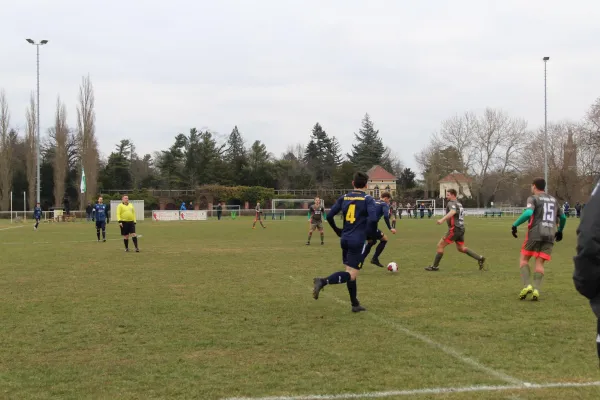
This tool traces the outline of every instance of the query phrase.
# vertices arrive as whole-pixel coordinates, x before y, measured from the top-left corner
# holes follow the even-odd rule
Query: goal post
[[[309,207],[314,204],[314,198],[309,199],[272,199],[271,203],[272,205],[270,219],[284,219],[288,216],[306,216],[307,220],[309,217]],[[321,198],[321,206],[326,207],[324,200]]]
[[[421,210],[421,205],[424,205],[425,210],[424,211],[425,216],[429,217],[433,215],[436,215],[436,200],[434,199],[418,199],[420,200],[416,200],[415,204],[417,205],[417,213],[420,214]]]

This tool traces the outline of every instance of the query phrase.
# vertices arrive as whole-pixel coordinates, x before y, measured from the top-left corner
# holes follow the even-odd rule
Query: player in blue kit
[[[318,299],[320,291],[328,284],[339,284],[346,283],[349,293],[353,312],[367,311],[357,300],[357,288],[356,281],[362,260],[362,254],[369,229],[376,225],[377,219],[375,200],[364,192],[368,181],[368,175],[362,172],[358,172],[354,175],[353,184],[354,190],[338,199],[327,215],[327,222],[341,239],[342,257],[345,270],[333,274],[326,278],[314,278],[313,298]],[[344,224],[342,229],[337,227],[333,217],[342,211]]]
[[[94,205],[93,211],[94,215],[93,214],[93,219],[96,223],[96,230],[98,242],[100,242],[100,233],[102,230],[102,236],[103,242],[106,242],[106,226],[107,212],[107,208],[105,204],[103,204],[103,197],[98,197],[98,203]]]
[[[36,222],[34,226],[34,230],[37,230],[42,216],[42,210],[40,206],[40,205],[39,201],[34,208],[34,212],[33,213],[34,219]]]
[[[389,204],[391,200],[391,195],[387,192],[381,193],[381,199],[375,201],[376,207],[377,221],[375,222],[375,226],[370,229],[371,233],[367,238],[367,244],[363,251],[363,259],[361,263],[361,268],[362,268],[364,261],[369,254],[373,246],[379,241],[379,243],[376,248],[373,258],[372,258],[370,263],[379,267],[384,267],[379,260],[379,258],[387,244],[388,240],[385,234],[379,230],[377,225],[382,216],[389,230],[394,234],[396,234],[396,229],[391,226],[389,217],[390,213],[390,209]]]

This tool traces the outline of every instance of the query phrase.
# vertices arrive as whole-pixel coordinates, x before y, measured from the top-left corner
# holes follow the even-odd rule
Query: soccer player
[[[539,298],[539,292],[544,274],[544,263],[551,260],[551,255],[555,240],[561,242],[563,235],[563,230],[566,223],[566,218],[556,199],[550,195],[544,192],[546,185],[545,179],[538,178],[533,181],[531,188],[532,194],[527,200],[527,207],[523,213],[512,225],[512,235],[517,238],[517,227],[525,222],[529,221],[527,234],[521,250],[520,263],[520,272],[524,287],[519,294],[519,299],[523,300],[532,293],[532,300],[536,302]],[[536,258],[533,279],[533,287],[530,283],[530,270],[529,261],[532,257]],[[557,231],[557,221],[561,222]]]
[[[34,231],[37,231],[42,214],[42,210],[40,206],[40,205],[39,201],[34,208],[33,214],[35,222],[34,229]]]
[[[376,216],[377,220],[371,230],[371,234],[367,236],[367,244],[364,248],[362,254],[361,268],[366,258],[375,244],[380,241],[371,260],[371,264],[375,265],[379,267],[385,267],[379,262],[379,257],[383,251],[387,244],[388,240],[387,236],[377,228],[378,221],[383,217],[388,229],[394,234],[396,233],[396,229],[390,226],[389,212],[389,203],[391,199],[391,195],[387,192],[383,192],[380,200],[375,201],[376,207]]]
[[[258,202],[255,209],[255,219],[253,224],[252,229],[255,229],[255,226],[258,221],[262,227],[265,228],[267,227],[263,224],[261,216],[262,216],[263,211],[262,211],[260,206],[260,202]]]
[[[326,285],[346,283],[349,293],[353,312],[367,311],[357,299],[357,288],[356,281],[362,259],[362,252],[368,232],[377,222],[375,200],[365,192],[368,181],[368,175],[362,172],[358,172],[354,175],[353,184],[354,190],[339,198],[333,206],[327,216],[327,222],[341,239],[342,257],[345,271],[336,272],[326,278],[314,278],[313,298],[317,300],[320,292]],[[334,218],[341,211],[344,218],[343,230],[337,227]]]
[[[320,235],[321,245],[324,245],[324,237],[323,222],[322,218],[325,213],[325,208],[321,205],[321,201],[319,197],[315,197],[315,202],[309,209],[311,217],[310,218],[310,227],[308,235],[308,239],[306,245],[310,245],[310,242],[314,231],[318,228]]]
[[[99,196],[97,204],[94,205],[93,211],[93,215],[92,220],[95,220],[96,224],[96,228],[97,238],[98,242],[100,242],[100,233],[102,233],[102,238],[103,242],[106,242],[106,226],[107,212],[107,208],[105,204],[103,204],[103,198]]]
[[[135,251],[139,252],[136,233],[136,221],[135,210],[133,204],[129,203],[129,199],[127,195],[122,197],[122,203],[118,205],[117,210],[117,220],[121,229],[121,234],[124,240],[125,251],[129,253],[129,237],[131,236],[135,247]]]
[[[468,255],[478,261],[479,269],[483,271],[485,262],[485,257],[479,255],[466,247],[464,241],[465,232],[464,221],[464,210],[462,204],[457,201],[457,190],[448,188],[446,197],[448,201],[446,208],[446,215],[437,221],[437,224],[440,225],[447,221],[449,229],[446,235],[438,242],[436,254],[433,265],[425,268],[428,271],[438,271],[440,262],[443,256],[445,247],[454,242],[458,251]]]
[[[391,203],[389,207],[389,212],[391,223],[392,228],[395,229],[396,227],[396,205],[395,201],[392,205]]]

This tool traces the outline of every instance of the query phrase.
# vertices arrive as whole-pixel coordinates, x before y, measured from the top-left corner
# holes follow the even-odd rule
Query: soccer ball
[[[395,272],[399,271],[398,270],[398,267],[396,263],[394,262],[390,262],[387,267],[388,271]]]

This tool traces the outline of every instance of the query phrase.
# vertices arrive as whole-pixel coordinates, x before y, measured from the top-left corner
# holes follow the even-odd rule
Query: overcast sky
[[[101,152],[107,155],[121,138],[131,138],[141,154],[168,148],[178,132],[188,133],[190,127],[207,128],[226,136],[237,124],[247,143],[261,139],[277,157],[291,144],[307,142],[311,128],[318,120],[329,134],[337,136],[348,151],[365,111],[371,115],[384,140],[408,166],[415,167],[414,154],[420,150],[443,119],[466,110],[479,111],[489,105],[526,119],[532,128],[543,124],[543,56],[551,56],[548,66],[549,120],[580,119],[600,92],[600,1],[528,1],[280,0],[179,0],[161,1],[1,0],[0,13],[0,87],[6,90],[14,125],[23,129],[29,94],[35,87],[35,48],[25,42],[25,38],[50,40],[41,50],[41,124],[43,131],[52,125],[57,94],[67,103],[70,125],[75,127],[78,86],[83,75],[90,75],[95,89],[98,138]]]

